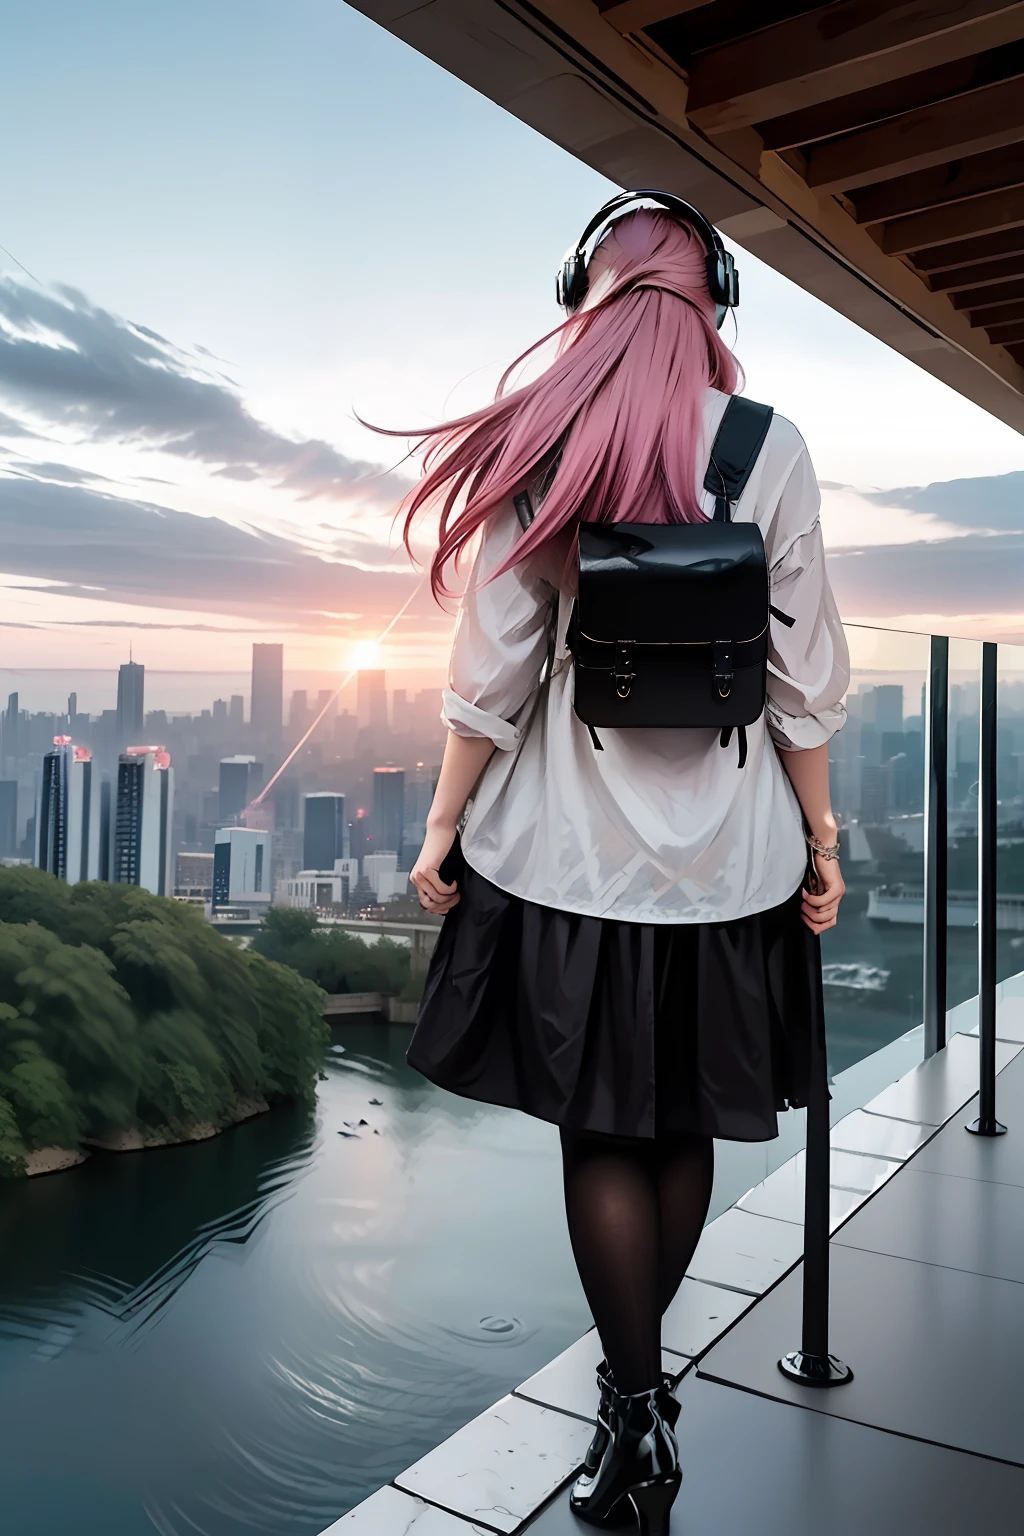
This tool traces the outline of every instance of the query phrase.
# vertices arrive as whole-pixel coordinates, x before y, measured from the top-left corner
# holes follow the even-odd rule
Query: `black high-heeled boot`
[[[602,1358],[597,1367],[597,1381],[600,1393],[597,1414],[597,1426],[594,1435],[583,1462],[583,1472],[592,1477],[596,1473],[610,1436],[610,1425],[612,1382],[611,1373],[606,1360]]]
[[[610,1435],[610,1424],[613,1378],[606,1359],[602,1358],[596,1369],[597,1382],[599,1389],[599,1402],[596,1416],[597,1427],[582,1464],[582,1471],[593,1477],[598,1468]],[[674,1430],[679,1414],[681,1405],[678,1399],[669,1395],[666,1404],[666,1418]]]
[[[571,1510],[585,1522],[600,1526],[619,1525],[632,1507],[639,1525],[639,1536],[669,1536],[669,1513],[682,1477],[668,1402],[670,1392],[664,1381],[656,1387],[636,1394],[621,1395],[612,1386],[610,1435],[597,1471],[593,1476],[583,1472],[575,1481],[569,1500]]]

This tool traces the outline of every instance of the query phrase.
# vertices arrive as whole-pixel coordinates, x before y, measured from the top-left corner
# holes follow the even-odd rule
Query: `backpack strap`
[[[704,479],[704,488],[716,498],[714,520],[729,521],[731,504],[737,502],[745,487],[765,440],[773,414],[773,408],[734,394],[729,400],[711,449],[709,464]]]
[[[534,519],[535,513],[528,490],[524,490],[513,497],[513,502],[520,524],[524,531],[528,529]]]

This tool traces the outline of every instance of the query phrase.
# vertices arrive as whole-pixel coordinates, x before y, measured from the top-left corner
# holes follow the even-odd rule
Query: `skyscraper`
[[[279,643],[262,644],[254,643],[252,653],[252,671],[250,719],[253,730],[266,736],[280,735],[283,718],[283,645]]]
[[[119,756],[114,817],[113,881],[137,885],[159,895],[170,895],[173,890],[171,847],[171,828],[173,809],[173,773],[169,755],[161,746],[130,747]]]
[[[74,747],[69,736],[55,736],[52,750],[44,754],[39,807],[36,819],[36,865],[70,883],[98,877],[98,816],[97,795],[90,752],[84,747]]]
[[[229,722],[234,725],[242,725],[244,722],[244,699],[242,695],[232,695],[229,704]]]
[[[2,750],[4,757],[14,761],[20,754],[20,717],[19,696],[16,691],[9,696],[7,709],[2,717]]]
[[[360,727],[386,731],[388,726],[387,704],[385,683],[386,675],[384,670],[370,670],[357,672],[357,714]]]
[[[263,767],[252,755],[236,755],[221,760],[219,768],[219,786],[217,819],[221,826],[229,826],[238,822],[247,806],[262,787]]]
[[[0,780],[0,857],[15,857],[17,853],[17,826],[18,784],[16,779]]]
[[[380,853],[389,852],[395,853],[401,863],[404,816],[404,799],[405,777],[404,770],[391,766],[375,767],[373,777],[373,825],[375,850]]]
[[[269,833],[254,828],[219,828],[215,837],[211,911],[216,912],[224,907],[242,904],[249,906],[269,907],[271,898],[270,880],[271,862]]]
[[[119,667],[117,699],[117,733],[120,746],[140,737],[144,727],[144,666],[131,660]]]
[[[319,792],[304,796],[303,855],[303,870],[333,870],[335,860],[345,856],[345,795]]]

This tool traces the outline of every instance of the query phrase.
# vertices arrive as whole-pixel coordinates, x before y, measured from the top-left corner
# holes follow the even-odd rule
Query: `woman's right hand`
[[[817,936],[836,925],[839,904],[846,889],[837,859],[826,859],[814,854],[814,869],[816,877],[816,892],[811,892],[804,888],[802,893],[801,916],[806,926]]]
[[[455,841],[457,827],[453,824],[428,825],[425,840],[410,876],[411,881],[417,889],[421,906],[430,912],[444,914],[460,900],[456,881],[446,884],[440,878],[439,867]]]

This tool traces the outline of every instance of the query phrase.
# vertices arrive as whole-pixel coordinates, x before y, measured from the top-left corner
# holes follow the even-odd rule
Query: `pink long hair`
[[[561,449],[557,470],[529,528],[495,576],[578,521],[706,521],[699,504],[698,474],[703,428],[703,394],[708,385],[733,394],[742,380],[738,363],[718,334],[706,277],[704,245],[691,227],[661,211],[640,208],[617,219],[600,241],[589,264],[589,291],[582,307],[525,352],[502,375],[493,403],[432,428],[400,433],[425,445],[422,477],[399,505],[406,548],[418,513],[440,506],[438,547],[430,564],[431,589],[436,599],[449,593],[444,574],[482,524],[510,497],[533,483]],[[556,359],[537,379],[505,393],[513,372],[539,348],[558,335]]]

